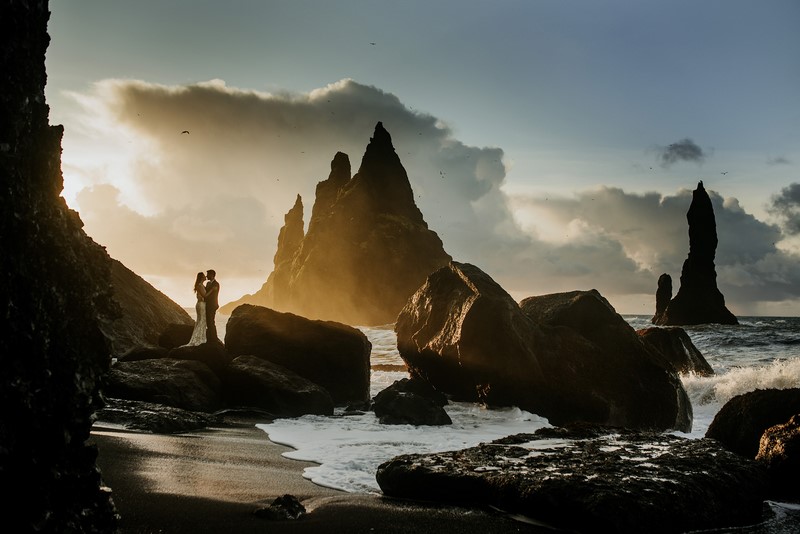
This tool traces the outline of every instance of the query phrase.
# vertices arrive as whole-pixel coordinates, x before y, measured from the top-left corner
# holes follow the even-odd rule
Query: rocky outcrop
[[[108,397],[160,404],[197,412],[214,412],[222,407],[220,380],[207,365],[197,361],[166,359],[152,359],[127,362],[118,362],[111,369],[105,391]]]
[[[3,413],[0,428],[0,470],[4,492],[3,530],[10,532],[113,532],[118,521],[110,493],[103,485],[95,464],[96,450],[85,443],[91,430],[93,412],[102,404],[98,389],[109,366],[109,347],[98,325],[98,315],[113,316],[116,312],[110,296],[110,265],[104,250],[85,235],[79,215],[69,209],[60,194],[63,188],[60,156],[63,127],[49,125],[45,92],[45,54],[50,40],[47,31],[49,8],[47,0],[11,1],[0,3],[0,39],[2,82],[0,97],[0,274],[4,282],[0,286],[0,356],[4,376],[0,383],[0,403]]]
[[[766,478],[762,467],[752,460],[745,459],[723,449],[714,440],[681,438],[671,435],[634,432],[607,429],[603,436],[564,429],[549,432],[515,436],[463,450],[431,454],[413,454],[400,456],[379,466],[376,478],[384,494],[391,497],[452,504],[489,506],[570,532],[683,532],[754,524],[761,520],[763,500],[766,494]],[[542,440],[547,437],[558,437],[557,444]]]
[[[694,344],[685,330],[679,327],[651,327],[637,330],[637,333],[644,344],[653,351],[661,356],[663,361],[677,372],[685,374],[692,373],[699,376],[714,376],[714,370]]]
[[[279,243],[273,274],[259,292],[222,308],[224,313],[230,313],[236,305],[245,302],[254,303],[308,317],[333,320],[353,325],[375,325],[392,323],[410,295],[424,282],[426,276],[450,260],[437,234],[429,229],[414,201],[413,193],[406,172],[395,151],[389,134],[379,122],[364,155],[358,172],[351,179],[349,159],[344,153],[337,153],[332,163],[329,178],[318,185],[309,228],[298,248],[296,239],[287,239]],[[296,222],[297,211],[295,207],[288,214],[281,235],[298,237],[303,221]]]
[[[411,377],[426,380],[438,390],[463,400],[479,400],[491,405],[515,405],[543,416],[558,425],[581,421],[643,429],[675,429],[687,431],[691,428],[691,405],[678,377],[641,343],[636,333],[597,291],[556,294],[526,299],[519,305],[492,279],[475,266],[453,262],[434,272],[408,302],[397,318],[398,351],[408,366]]]
[[[381,424],[441,425],[447,425],[452,424],[452,420],[444,409],[448,402],[445,396],[433,388],[428,382],[404,378],[395,382],[391,385],[378,393],[373,400],[373,409]]]
[[[733,397],[716,414],[704,437],[716,439],[721,442],[725,448],[748,458],[753,458],[758,454],[760,441],[766,429],[784,423],[794,415],[800,413],[800,388],[757,390]]]
[[[284,367],[326,389],[337,405],[369,400],[369,392],[371,343],[361,331],[340,323],[307,319],[290,313],[284,313],[262,307],[245,304],[235,309],[226,326],[225,346],[231,356],[253,355]]]
[[[800,496],[800,487],[797,482],[800,478],[800,414],[796,414],[785,423],[768,428],[762,435],[756,460],[765,465],[771,484],[771,498],[797,500]]]
[[[660,325],[691,325],[711,323],[728,324],[738,324],[736,317],[726,308],[724,297],[717,287],[714,259],[718,242],[717,238],[715,217],[712,204],[701,180],[693,194],[693,198],[687,214],[690,248],[688,257],[684,263],[680,280],[680,288],[676,296],[664,308],[664,301],[668,292],[671,296],[671,279],[669,279],[669,291],[667,291],[667,275],[662,275],[659,279],[656,310],[652,323]]]
[[[120,305],[121,316],[115,319],[103,319],[101,328],[111,342],[113,355],[119,356],[136,346],[159,346],[159,336],[173,324],[193,326],[194,320],[183,308],[174,302],[120,262],[111,259],[111,283],[115,299]]]
[[[225,401],[228,406],[245,406],[263,409],[276,417],[295,417],[307,414],[324,415],[332,415],[334,407],[333,400],[325,389],[285,368],[263,359],[253,356],[239,356],[233,360],[223,376],[223,388]]]
[[[160,347],[136,347],[120,357],[110,371],[106,394],[111,398],[156,403],[192,411],[211,412],[223,408],[257,410],[263,418],[292,417],[308,414],[331,415],[335,404],[368,403],[370,371],[369,363],[371,344],[363,333],[356,329],[339,323],[316,321],[255,306],[243,305],[235,311],[227,325],[226,346],[220,342],[176,347],[170,350]]]
[[[223,422],[223,418],[215,414],[186,410],[163,404],[112,398],[108,398],[104,407],[97,412],[98,421],[122,426],[127,429],[163,434],[179,433],[202,429]]]
[[[672,298],[673,294],[672,278],[669,274],[665,273],[659,276],[656,294],[656,310],[655,317],[661,317],[665,312]]]

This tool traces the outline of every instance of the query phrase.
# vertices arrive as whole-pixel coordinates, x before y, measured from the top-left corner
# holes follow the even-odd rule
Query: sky
[[[270,272],[283,217],[300,193],[308,222],[317,182],[326,179],[336,151],[348,153],[355,174],[377,121],[389,131],[425,218],[455,260],[476,264],[517,298],[576,289],[598,289],[621,314],[653,314],[658,275],[669,272],[676,288],[689,245],[686,218],[692,191],[701,179],[712,197],[719,237],[716,261],[719,288],[736,315],[800,315],[800,31],[800,4],[794,0],[739,1],[445,0],[408,1],[208,0],[137,1],[73,0],[51,2],[46,94],[52,124],[63,124],[64,199],[81,214],[87,233],[118,259],[181,305],[192,306],[195,273],[214,268],[221,283],[222,303],[259,290]]]

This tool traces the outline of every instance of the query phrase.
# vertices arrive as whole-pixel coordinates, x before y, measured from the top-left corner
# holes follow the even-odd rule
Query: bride
[[[195,284],[193,289],[197,297],[196,310],[196,320],[193,332],[190,341],[185,346],[189,346],[200,345],[206,342],[206,304],[204,300],[206,293],[203,282],[207,279],[203,272],[198,272],[196,278]]]

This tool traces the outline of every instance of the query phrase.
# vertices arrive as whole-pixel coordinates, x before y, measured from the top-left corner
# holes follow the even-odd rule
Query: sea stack
[[[394,323],[407,300],[425,281],[428,275],[451,260],[437,234],[430,230],[415,202],[408,176],[393,146],[389,132],[378,121],[357,173],[351,177],[350,161],[346,154],[338,152],[332,160],[329,177],[318,184],[308,232],[302,237],[302,209],[298,210],[299,198],[287,216],[285,225],[281,232],[273,272],[259,291],[223,307],[223,313],[230,313],[239,304],[252,303],[316,319],[332,320],[352,325],[377,325]]]
[[[713,206],[701,180],[693,193],[693,198],[687,214],[689,229],[690,250],[688,257],[683,265],[680,281],[680,288],[676,296],[664,307],[664,303],[671,295],[671,278],[665,274],[659,278],[656,313],[652,319],[653,323],[659,325],[691,325],[712,323],[723,324],[738,324],[736,317],[726,308],[724,297],[717,287],[714,259],[718,242]]]

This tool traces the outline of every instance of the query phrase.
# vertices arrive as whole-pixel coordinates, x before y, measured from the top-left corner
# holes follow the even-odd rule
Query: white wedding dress
[[[207,325],[206,320],[206,305],[204,301],[198,300],[196,307],[197,316],[193,332],[190,341],[184,346],[191,346],[200,345],[206,342]]]

